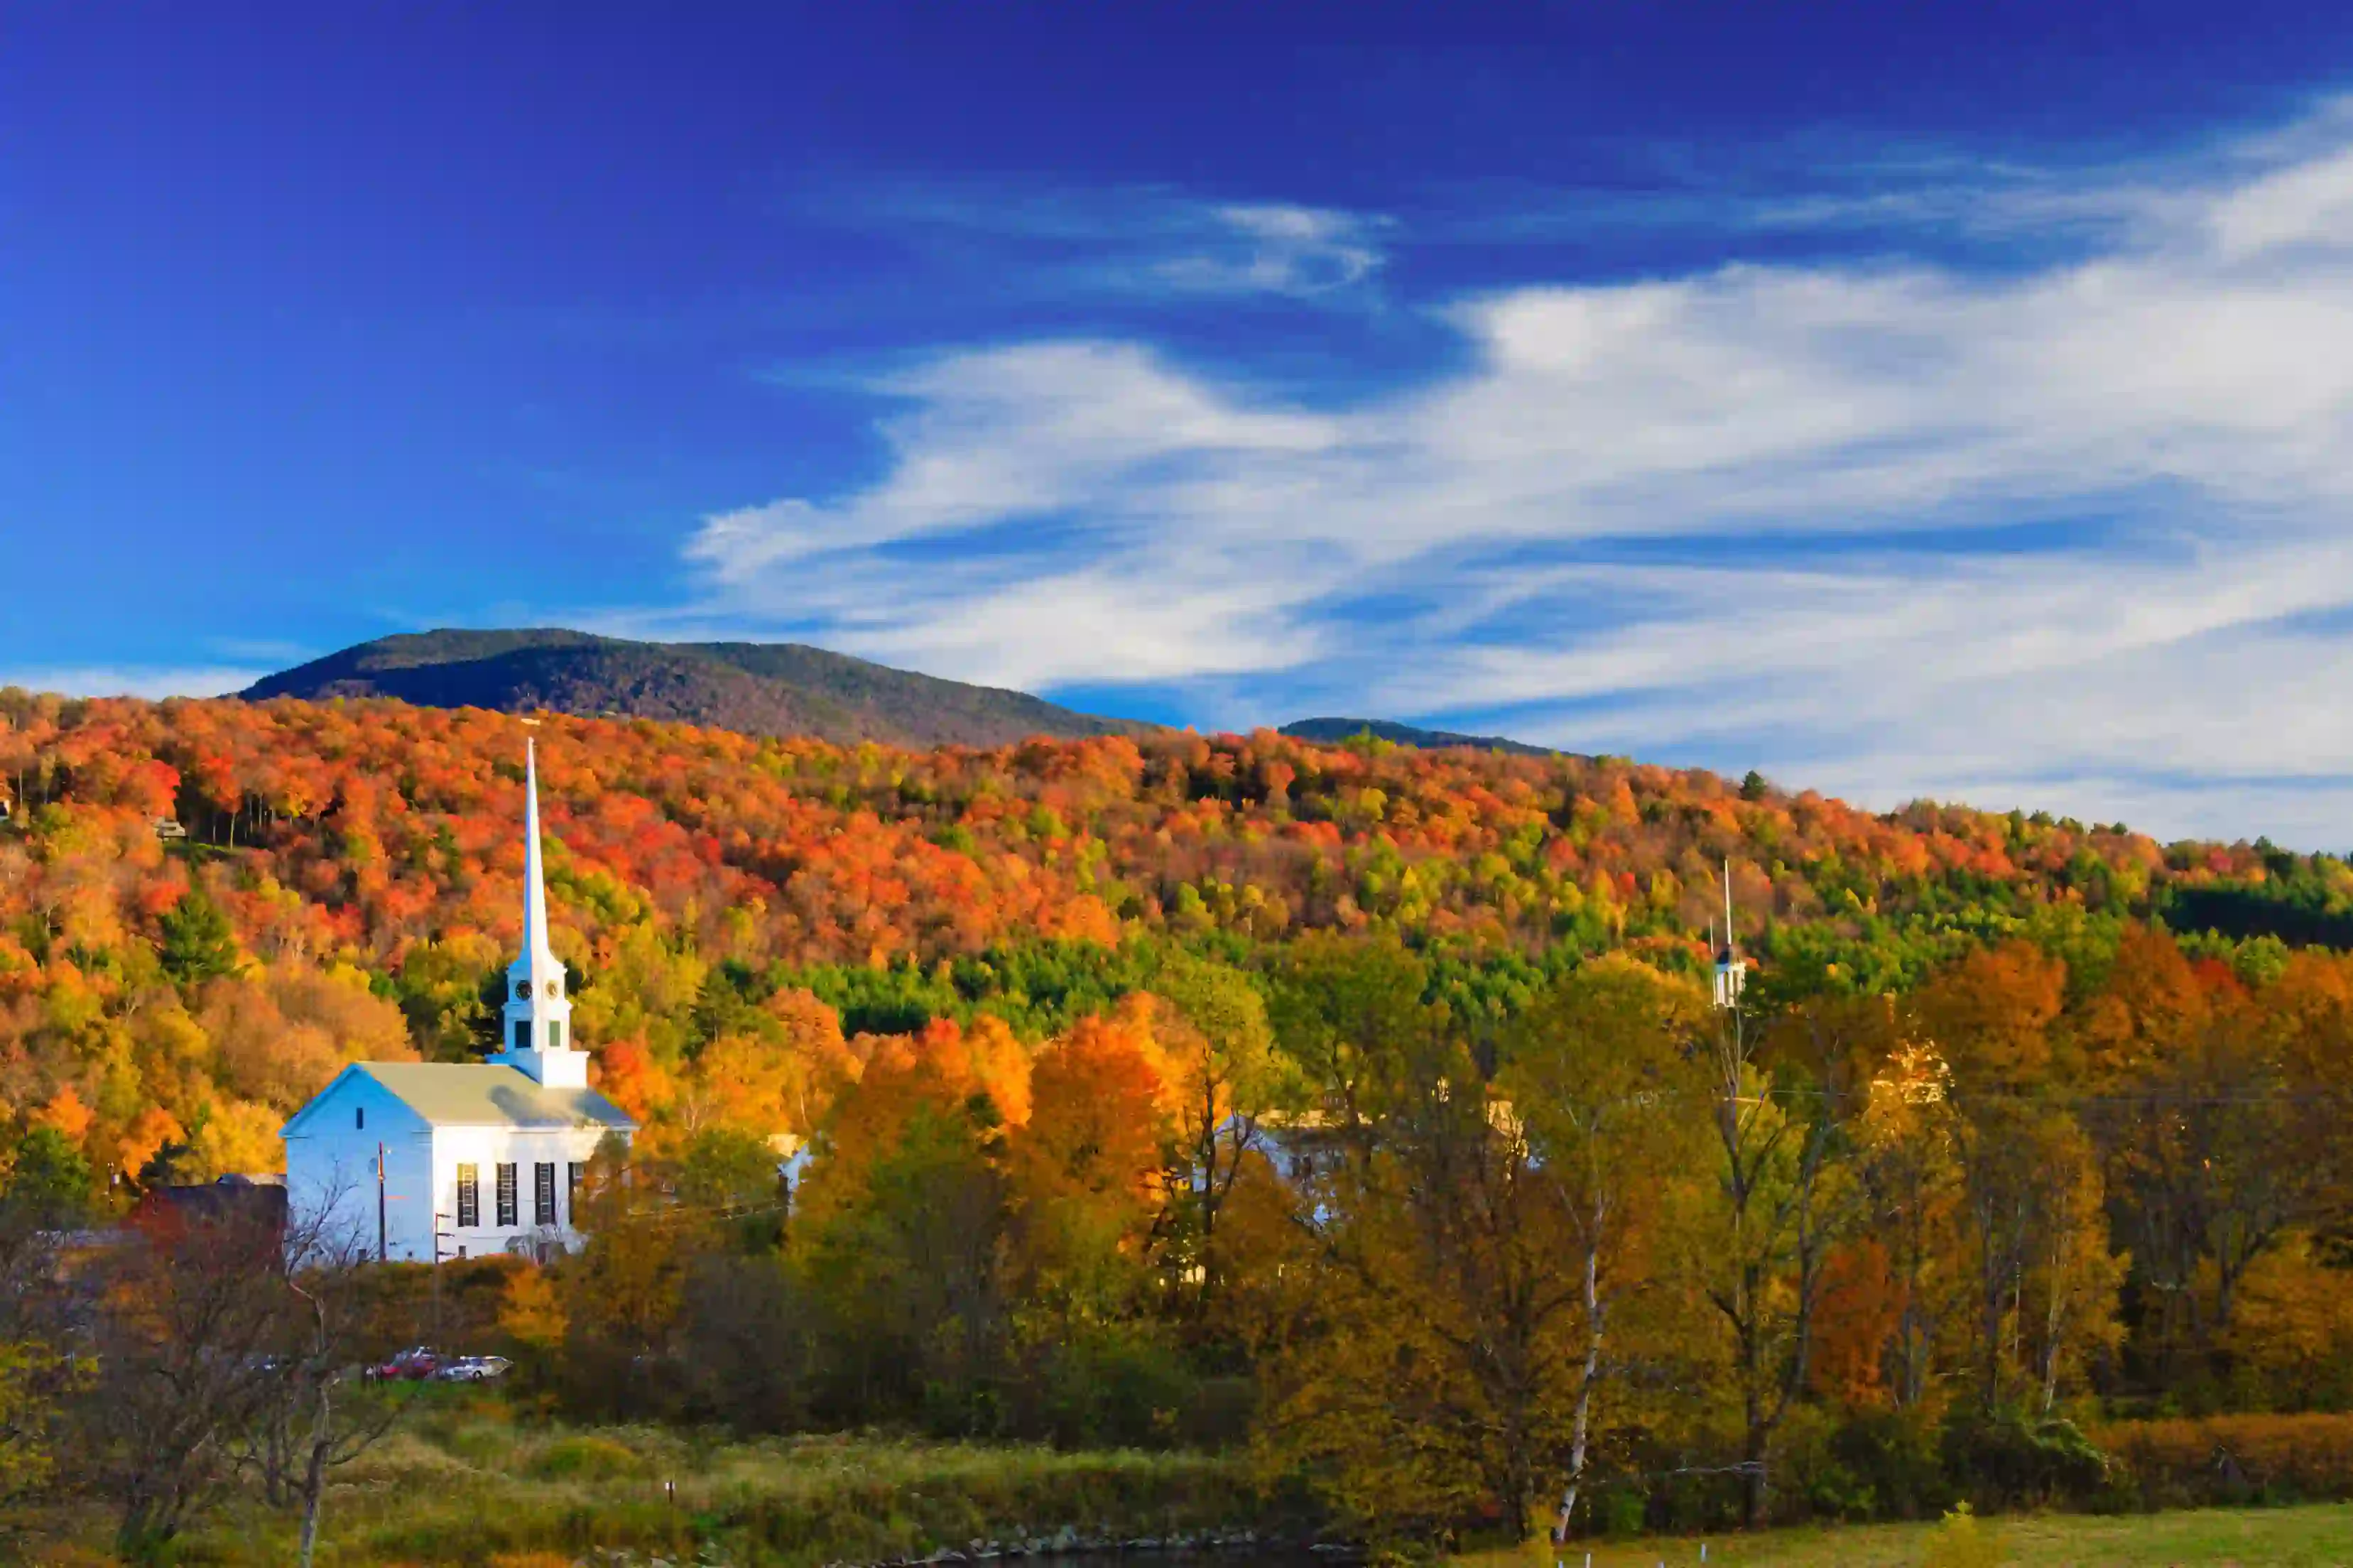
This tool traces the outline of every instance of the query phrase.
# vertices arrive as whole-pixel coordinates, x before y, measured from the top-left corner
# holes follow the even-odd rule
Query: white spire
[[[525,823],[526,847],[524,921],[520,953],[508,969],[508,994],[503,1020],[503,1049],[491,1059],[493,1064],[515,1067],[549,1087],[586,1087],[586,1055],[575,1050],[570,1037],[570,1005],[565,984],[565,969],[550,946],[536,786],[535,744],[527,742]]]
[[[554,971],[554,962],[548,943],[546,910],[536,788],[535,742],[527,738],[526,788],[526,899],[522,954],[525,970],[535,980]],[[543,956],[547,961],[544,966],[539,962]]]
[[[1713,997],[1715,1006],[1728,1009],[1737,1007],[1745,984],[1746,963],[1738,954],[1734,929],[1732,879],[1728,857],[1724,863],[1725,921],[1721,945],[1716,950]]]

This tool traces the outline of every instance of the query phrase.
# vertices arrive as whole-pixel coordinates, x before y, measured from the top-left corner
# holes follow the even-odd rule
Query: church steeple
[[[1716,952],[1714,977],[1713,1000],[1715,1006],[1725,1009],[1737,1008],[1744,990],[1746,964],[1738,951],[1735,934],[1731,870],[1728,857],[1724,863],[1724,881],[1725,916],[1721,945]]]
[[[521,952],[507,972],[508,1000],[504,1009],[504,1050],[491,1058],[493,1064],[515,1067],[548,1087],[586,1087],[586,1056],[572,1048],[565,965],[554,955],[549,941],[536,784],[535,745],[527,740],[525,818],[525,904]]]
[[[539,816],[536,791],[535,742],[527,738],[525,820],[526,852],[525,871],[525,910],[520,965],[533,981],[553,977],[560,984],[563,968],[548,947],[546,909]]]

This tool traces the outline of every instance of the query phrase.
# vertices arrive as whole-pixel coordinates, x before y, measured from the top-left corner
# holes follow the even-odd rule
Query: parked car
[[[496,1380],[506,1374],[512,1364],[507,1358],[492,1355],[460,1357],[439,1365],[431,1375],[437,1380],[453,1382],[484,1382]]]
[[[401,1351],[375,1369],[377,1378],[384,1380],[421,1380],[432,1377],[444,1360],[429,1348],[418,1346]]]

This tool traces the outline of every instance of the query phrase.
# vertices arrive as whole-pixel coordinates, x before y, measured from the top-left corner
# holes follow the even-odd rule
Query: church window
[[[365,1130],[365,1116],[364,1106],[355,1108],[355,1130]]]
[[[586,1165],[579,1162],[571,1162],[567,1168],[567,1186],[565,1199],[566,1211],[576,1220],[578,1194],[585,1181]]]
[[[500,1163],[495,1166],[496,1181],[497,1225],[501,1227],[514,1227],[518,1223],[517,1165],[512,1163]]]
[[[563,1023],[560,1019],[550,1019],[548,1023],[548,1049],[553,1050],[564,1049]]]
[[[479,1167],[472,1163],[461,1163],[457,1168],[457,1225],[462,1228],[479,1227]]]
[[[529,1031],[530,1026],[528,1019],[516,1019],[512,1026],[512,1050],[519,1052],[528,1049],[530,1045]]]
[[[556,1167],[554,1163],[537,1163],[534,1167],[534,1224],[550,1226],[557,1223],[556,1187],[555,1183]]]

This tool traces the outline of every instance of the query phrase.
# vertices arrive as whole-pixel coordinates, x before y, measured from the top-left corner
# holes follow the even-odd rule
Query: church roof
[[[546,1087],[513,1067],[483,1064],[376,1062],[354,1064],[351,1070],[366,1075],[432,1126],[563,1130],[593,1123],[618,1131],[635,1131],[637,1123],[609,1100],[593,1089]]]

